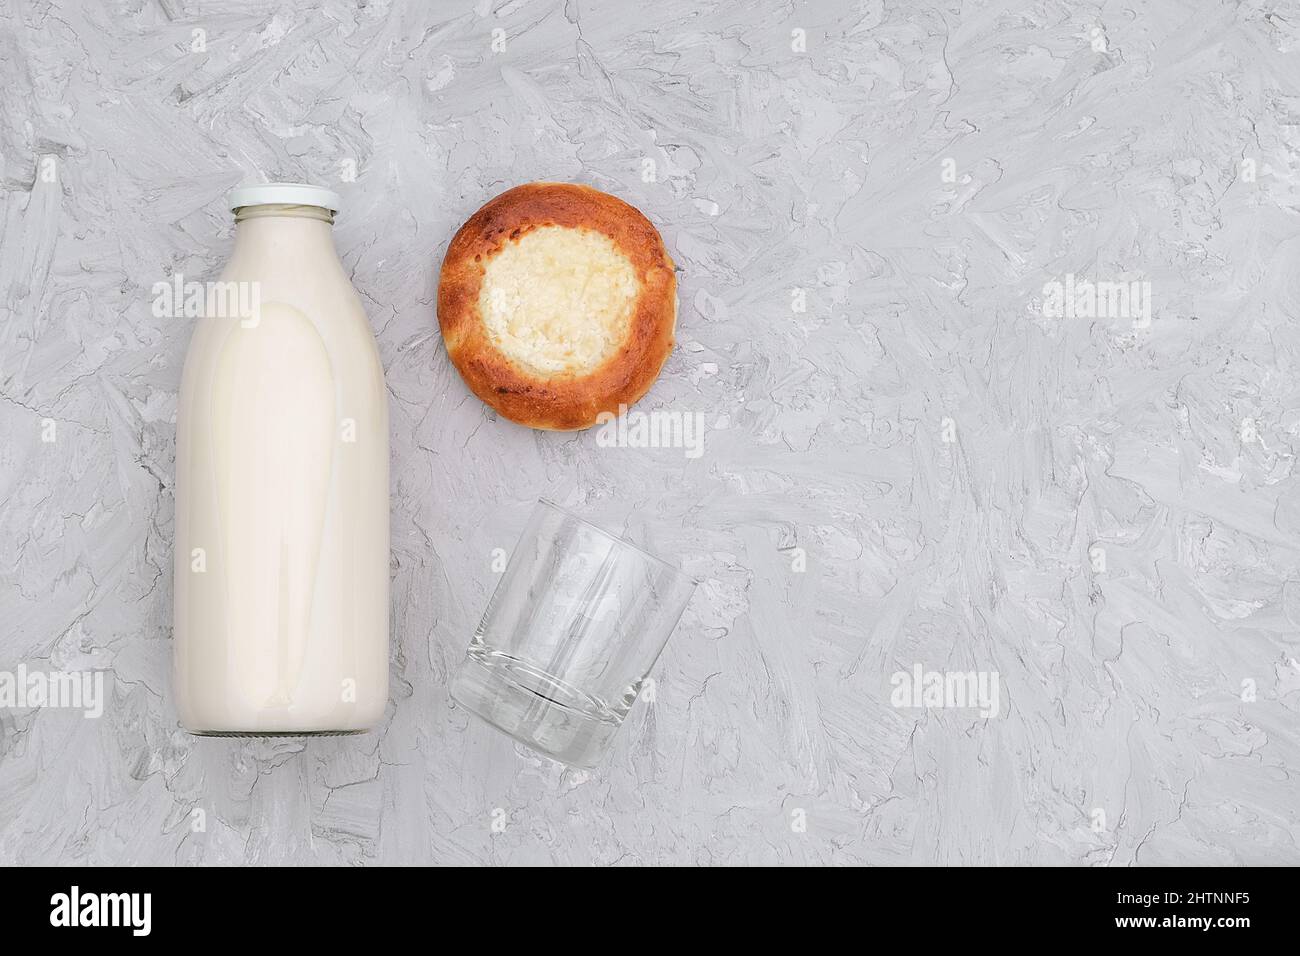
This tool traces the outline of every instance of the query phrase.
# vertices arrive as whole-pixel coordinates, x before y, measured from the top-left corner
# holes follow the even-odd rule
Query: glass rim
[[[655,554],[619,535],[577,514],[547,497],[539,497],[538,503],[577,521],[623,547],[627,548],[664,567],[680,578],[684,578],[694,588],[699,586],[702,581],[661,556]]]

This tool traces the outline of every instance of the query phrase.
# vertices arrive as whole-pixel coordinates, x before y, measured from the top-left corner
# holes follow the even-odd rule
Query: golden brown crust
[[[655,227],[635,207],[586,185],[538,182],[512,188],[483,205],[453,236],[442,265],[438,294],[438,317],[448,353],[467,385],[479,398],[510,420],[532,427],[559,431],[589,428],[604,410],[617,414],[620,404],[630,406],[644,395],[656,379],[673,346],[676,315],[676,284],[673,264]],[[518,366],[492,344],[477,306],[486,262],[505,245],[532,230],[549,225],[596,230],[610,239],[631,262],[640,286],[626,340],[612,356],[594,371],[543,378]]]

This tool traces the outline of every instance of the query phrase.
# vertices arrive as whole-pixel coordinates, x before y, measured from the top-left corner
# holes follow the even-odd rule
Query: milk
[[[183,726],[197,734],[291,734],[357,732],[380,720],[388,699],[389,530],[387,396],[376,344],[362,307],[337,257],[332,238],[332,193],[307,187],[265,186],[239,191],[234,250],[219,282],[245,294],[229,294],[195,326],[183,373],[177,420],[174,676],[177,709]]]

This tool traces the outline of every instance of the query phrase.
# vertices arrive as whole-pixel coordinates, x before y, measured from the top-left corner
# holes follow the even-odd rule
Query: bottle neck
[[[317,206],[275,204],[239,207],[235,216],[236,227],[232,260],[241,260],[247,263],[292,268],[301,268],[311,265],[319,266],[324,262],[339,263],[332,235],[333,212]]]

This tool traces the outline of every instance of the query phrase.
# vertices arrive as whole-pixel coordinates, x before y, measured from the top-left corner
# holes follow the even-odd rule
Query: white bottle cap
[[[240,187],[232,191],[229,196],[230,207],[232,211],[241,207],[272,204],[303,205],[321,207],[337,213],[340,208],[340,198],[335,192],[318,186],[295,183],[268,183]]]

